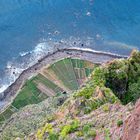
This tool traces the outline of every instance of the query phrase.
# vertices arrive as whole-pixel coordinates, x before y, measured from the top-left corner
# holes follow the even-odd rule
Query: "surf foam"
[[[5,73],[4,77],[3,79],[1,84],[0,82],[0,93],[1,93],[10,85],[14,82],[23,71],[24,70],[33,65],[40,59],[46,55],[47,55],[47,53],[51,51],[52,49],[53,51],[53,47],[49,46],[47,42],[40,42],[42,43],[37,44],[34,49],[34,50],[27,52],[23,52],[19,53],[19,57],[14,61],[12,61],[8,62],[6,67],[5,69]],[[18,60],[20,56],[20,60],[22,60],[22,62],[19,62]]]

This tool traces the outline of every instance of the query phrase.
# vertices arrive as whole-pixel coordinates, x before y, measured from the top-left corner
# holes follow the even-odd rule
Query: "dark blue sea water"
[[[54,49],[54,42],[62,40],[70,44],[74,41],[86,43],[86,47],[94,48],[92,49],[127,55],[134,48],[140,48],[140,0],[0,0],[0,87],[0,91],[4,88],[3,85],[6,85],[13,81],[19,73],[28,66],[32,64],[36,60],[48,51]],[[13,70],[17,75],[13,75]]]

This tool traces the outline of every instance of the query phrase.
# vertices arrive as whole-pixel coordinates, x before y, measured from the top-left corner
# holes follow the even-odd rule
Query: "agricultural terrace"
[[[1,123],[6,120],[10,118],[12,114],[16,112],[23,107],[30,104],[36,104],[46,99],[47,97],[52,96],[59,96],[63,94],[70,93],[78,89],[87,79],[93,70],[95,66],[95,64],[85,60],[76,59],[72,58],[67,58],[60,60],[49,66],[45,67],[43,67],[37,75],[32,78],[27,80],[11,104],[4,112],[0,114],[0,121]]]

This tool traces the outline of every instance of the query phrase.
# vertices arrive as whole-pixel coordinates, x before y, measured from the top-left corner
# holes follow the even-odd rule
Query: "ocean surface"
[[[83,47],[91,48],[95,50],[105,51],[118,54],[125,55],[129,55],[129,54],[133,48],[140,49],[140,0],[0,0],[0,93],[11,83],[12,83],[23,70],[32,65],[40,58],[47,54],[49,51],[53,51],[58,43],[60,48],[63,41],[65,47],[73,46],[73,42],[76,42],[76,45],[81,47],[80,44],[84,44]]]

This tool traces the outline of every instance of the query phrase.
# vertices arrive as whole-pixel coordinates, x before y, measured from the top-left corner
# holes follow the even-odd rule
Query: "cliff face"
[[[105,66],[98,67],[94,70],[88,83],[81,89],[75,93],[58,109],[54,115],[55,119],[51,122],[47,122],[45,126],[38,130],[35,137],[38,139],[47,139],[45,138],[51,139],[53,136],[57,139],[90,139],[101,140],[108,139],[112,140],[121,139],[125,140],[139,139],[139,133],[137,129],[139,129],[139,115],[138,116],[139,110],[139,105],[136,105],[136,111],[129,117],[133,109],[133,105],[128,102],[134,102],[139,98],[140,94],[139,90],[140,64],[140,53],[134,50],[129,59],[125,60],[126,59],[118,60],[114,60],[104,65]],[[135,126],[135,120],[138,124]],[[125,106],[121,105],[122,102]],[[128,118],[128,121],[125,119]]]
[[[59,106],[54,108],[51,114],[45,114],[39,113],[37,116],[41,117],[43,121],[39,121],[40,125],[36,125],[38,121],[36,121],[36,116],[33,121],[31,118],[29,121],[23,121],[27,119],[25,118],[19,123],[17,118],[22,118],[18,112],[19,117],[12,115],[14,121],[11,120],[10,124],[6,126],[3,130],[1,134],[2,138],[8,139],[10,136],[10,139],[14,139],[17,137],[22,139],[37,140],[43,140],[47,139],[52,140],[58,140],[65,139],[63,140],[72,139],[77,140],[81,139],[96,140],[119,140],[117,139],[126,140],[139,140],[140,136],[139,132],[140,128],[140,100],[137,99],[140,97],[140,52],[134,51],[128,59],[114,60],[104,65],[96,67],[90,76],[87,82],[78,90],[73,93]],[[24,114],[28,114],[32,118],[36,113],[35,112],[31,114],[28,110],[33,110],[31,105],[31,108],[27,110],[24,108]],[[45,103],[49,105],[49,109],[51,110],[51,106],[49,103],[50,100],[49,97]],[[45,112],[45,107],[39,111],[41,112]],[[134,105],[137,100],[138,101],[134,110]],[[32,129],[33,125],[34,123],[36,127]],[[26,128],[30,128],[28,132]],[[53,102],[50,103],[53,104]]]
[[[123,133],[122,140],[140,140],[140,99],[139,99],[136,104],[134,110],[131,115],[127,118],[124,124],[123,131]]]

